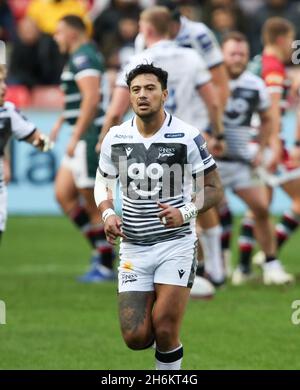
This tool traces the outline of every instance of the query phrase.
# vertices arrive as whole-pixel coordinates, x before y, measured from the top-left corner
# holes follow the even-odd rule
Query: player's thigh
[[[90,217],[92,223],[100,223],[101,219],[100,214],[97,208],[94,197],[94,189],[92,188],[78,188],[78,191],[83,198],[85,202],[85,206],[86,210]]]
[[[78,195],[78,191],[76,187],[73,175],[71,170],[65,166],[61,166],[58,171],[55,181],[55,193],[58,200],[66,199],[70,199],[71,200],[76,199]]]
[[[7,193],[6,188],[4,183],[0,183],[2,184],[0,190],[0,232],[4,232],[6,226],[7,216]]]
[[[164,284],[155,284],[155,288],[156,298],[155,304],[152,315],[153,323],[155,328],[165,327],[169,327],[173,330],[178,331],[189,299],[190,292],[190,288],[181,286],[170,285]]]
[[[293,199],[295,198],[300,199],[300,178],[298,179],[292,180],[288,182],[283,184],[282,187],[287,194]]]
[[[236,195],[240,197],[247,205],[256,217],[257,216],[265,215],[268,213],[269,201],[267,189],[265,186],[259,186],[255,187],[252,187],[241,189],[235,191]]]
[[[152,310],[155,298],[155,294],[154,291],[126,291],[118,294],[118,300],[119,318],[122,332],[124,336],[136,334],[140,336],[145,338],[152,333],[152,325],[151,318]]]

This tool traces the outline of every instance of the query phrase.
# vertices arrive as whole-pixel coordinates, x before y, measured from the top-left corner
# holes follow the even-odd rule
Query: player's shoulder
[[[71,65],[74,69],[78,71],[83,70],[87,68],[94,67],[102,69],[104,61],[102,56],[100,52],[96,49],[93,44],[89,43],[83,45],[70,57],[70,61]]]
[[[108,134],[109,134],[109,138],[111,143],[114,143],[130,141],[133,137],[132,133],[133,127],[133,122],[134,118],[132,118],[128,120],[119,125],[111,127]]]
[[[164,137],[167,138],[173,139],[180,138],[185,142],[189,142],[189,141],[194,139],[195,137],[199,135],[199,129],[191,125],[175,116],[170,116],[168,127],[167,125],[165,132]]]
[[[16,109],[16,107],[14,103],[9,101],[5,101],[2,107],[0,107],[4,110],[9,111],[15,111]]]
[[[18,109],[16,108],[15,104],[9,101],[5,101],[3,105],[1,106],[0,110],[0,114],[5,115],[3,116],[7,116],[11,117],[16,115],[13,114],[17,114],[20,115],[20,113]]]
[[[191,35],[196,36],[200,34],[205,34],[210,35],[211,33],[211,31],[207,25],[203,23],[202,22],[189,20],[189,19],[185,17],[181,17],[181,22],[183,25],[186,32],[187,32]]]
[[[265,87],[265,84],[262,78],[248,70],[245,70],[242,75],[241,80],[243,83],[250,87],[255,88],[261,88]]]
[[[268,55],[264,54],[262,56],[262,63],[263,73],[269,72],[273,72],[284,73],[285,69],[285,67],[283,63],[279,59],[272,55]]]

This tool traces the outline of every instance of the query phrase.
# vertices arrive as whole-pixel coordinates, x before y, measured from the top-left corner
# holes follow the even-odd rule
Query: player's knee
[[[149,347],[150,344],[153,343],[153,336],[148,334],[148,333],[142,331],[138,332],[139,331],[135,332],[129,332],[123,333],[123,338],[125,342],[128,347],[129,348],[133,350],[141,350]]]
[[[298,196],[294,199],[293,200],[292,205],[292,209],[295,213],[300,215],[300,196]]]
[[[77,203],[77,200],[69,196],[65,191],[60,188],[55,188],[55,196],[57,201],[64,211],[67,212],[75,207]]]
[[[155,338],[160,341],[163,340],[167,343],[173,339],[176,332],[175,331],[174,326],[176,323],[175,319],[171,317],[158,317],[160,318],[156,318],[153,322],[153,325],[155,333]]]
[[[257,204],[253,210],[252,210],[256,219],[266,219],[270,216],[269,215],[268,205],[262,204]]]
[[[63,194],[62,193],[59,189],[55,188],[55,195],[56,201],[60,204],[62,204],[64,200]]]

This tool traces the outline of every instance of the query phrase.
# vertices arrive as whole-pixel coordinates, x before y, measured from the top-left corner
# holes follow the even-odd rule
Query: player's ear
[[[163,98],[163,102],[165,102],[167,100],[168,96],[168,91],[169,90],[165,89],[162,91]]]

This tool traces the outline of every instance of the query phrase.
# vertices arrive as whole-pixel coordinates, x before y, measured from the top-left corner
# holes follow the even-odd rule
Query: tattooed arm
[[[222,200],[223,196],[223,189],[219,175],[217,169],[213,170],[204,176],[204,188],[203,185],[203,178],[200,177],[196,179],[196,194],[195,204],[199,211],[199,213],[203,213],[209,209],[215,206]]]

